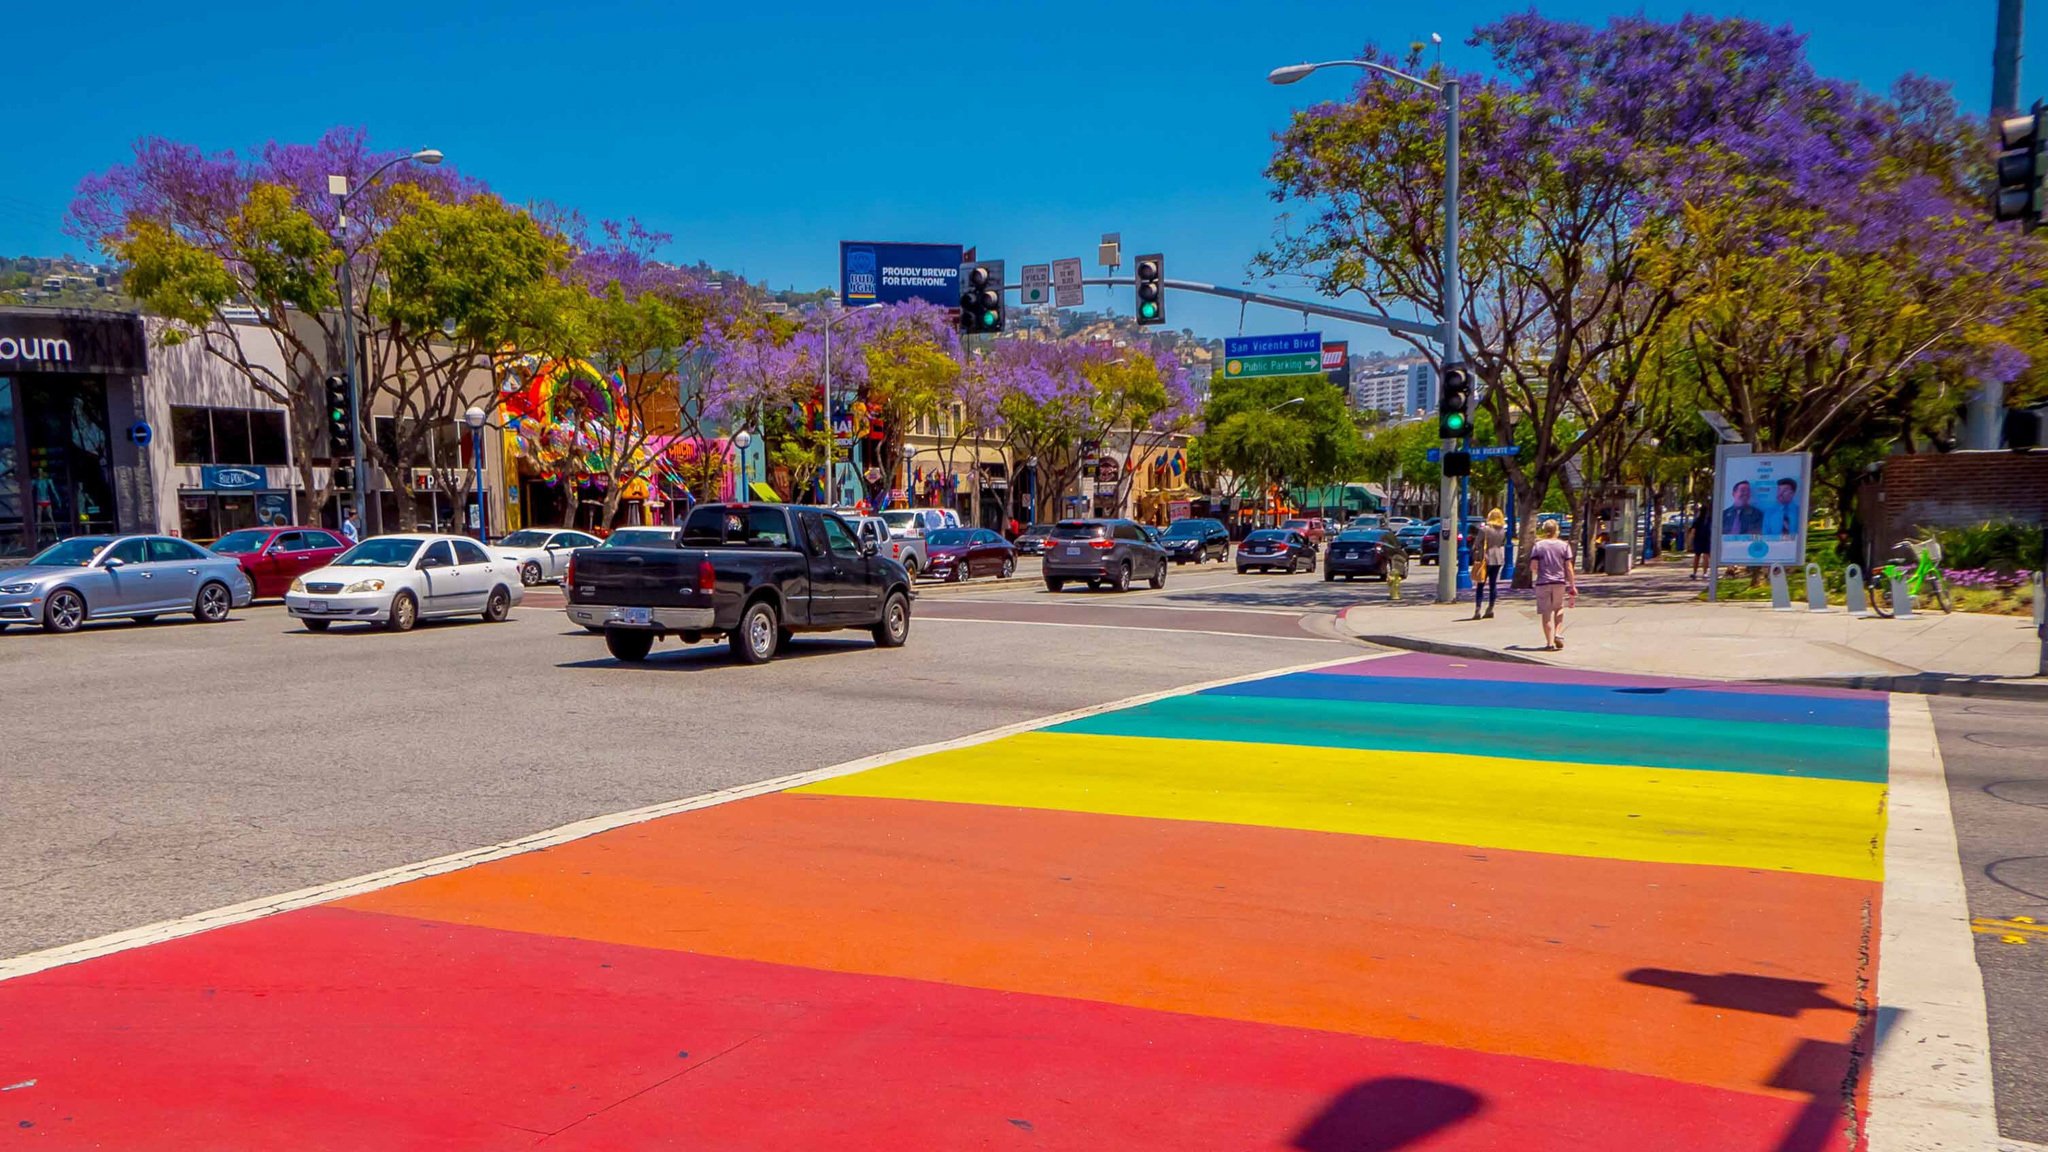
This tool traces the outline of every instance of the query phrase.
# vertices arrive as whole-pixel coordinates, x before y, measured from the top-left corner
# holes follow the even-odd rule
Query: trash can
[[[1631,547],[1626,544],[1608,544],[1603,547],[1603,573],[1612,576],[1625,575],[1629,573],[1631,566]]]

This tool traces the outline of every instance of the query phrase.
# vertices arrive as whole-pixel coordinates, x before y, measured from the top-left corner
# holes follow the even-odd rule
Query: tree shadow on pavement
[[[1484,1105],[1482,1096],[1455,1084],[1409,1077],[1384,1077],[1358,1083],[1335,1098],[1294,1137],[1290,1146],[1303,1152],[1392,1152],[1437,1134],[1474,1116]]]
[[[1809,1010],[1855,1011],[1854,1007],[1821,994],[1824,983],[1736,973],[1707,974],[1654,968],[1637,968],[1624,976],[1631,983],[1669,989],[1690,995],[1693,1004],[1792,1019]]]

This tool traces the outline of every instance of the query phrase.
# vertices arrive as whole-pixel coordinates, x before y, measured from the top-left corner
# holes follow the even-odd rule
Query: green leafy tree
[[[1255,482],[1264,499],[1290,482],[1314,486],[1348,478],[1364,465],[1364,442],[1350,412],[1344,392],[1320,375],[1248,378],[1216,382],[1202,414],[1203,431],[1197,439],[1203,467],[1226,472],[1239,483]]]

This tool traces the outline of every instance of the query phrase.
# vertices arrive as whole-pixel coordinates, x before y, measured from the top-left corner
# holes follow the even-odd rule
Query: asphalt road
[[[661,644],[645,666],[621,666],[537,595],[506,624],[430,623],[407,635],[340,629],[320,636],[303,630],[274,605],[237,612],[229,623],[105,624],[65,638],[16,629],[0,635],[0,713],[8,717],[0,765],[0,957],[496,842],[545,828],[1178,685],[1337,658],[1356,649],[1310,614],[1385,594],[1376,586],[1323,585],[1319,577],[1245,576],[1213,567],[1175,570],[1164,592],[1046,594],[1039,585],[974,583],[923,594],[908,647],[878,652],[863,634],[798,639],[789,655],[759,669],[731,665],[721,645]]]
[[[1990,1024],[1994,1086],[2001,1136],[2048,1145],[2048,992],[2048,754],[2048,706],[2020,702],[1935,698],[1932,706],[1947,777]],[[2039,930],[2029,930],[2021,918],[2030,918]]]

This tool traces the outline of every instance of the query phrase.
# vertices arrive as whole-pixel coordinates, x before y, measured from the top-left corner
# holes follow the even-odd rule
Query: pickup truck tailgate
[[[711,608],[712,593],[699,590],[700,568],[707,558],[702,550],[650,548],[582,549],[574,556],[574,578],[567,593],[571,604],[629,605],[662,608]]]

